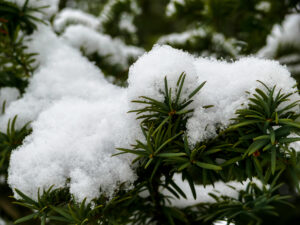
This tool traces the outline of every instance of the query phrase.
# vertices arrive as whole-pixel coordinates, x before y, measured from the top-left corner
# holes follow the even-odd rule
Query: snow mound
[[[121,88],[108,83],[104,78],[102,73],[95,66],[82,56],[79,51],[69,46],[63,40],[58,38],[48,27],[42,27],[33,35],[30,49],[39,53],[38,59],[40,66],[32,78],[26,92],[23,97],[11,103],[0,120],[3,127],[7,124],[7,120],[18,113],[17,127],[19,128],[27,122],[32,121],[33,133],[27,137],[22,146],[13,152],[11,157],[8,182],[12,188],[17,188],[36,200],[38,188],[47,189],[53,184],[55,188],[68,187],[77,200],[82,201],[86,196],[89,201],[94,198],[99,197],[100,191],[110,198],[119,184],[125,182],[129,185],[135,178],[134,172],[130,167],[130,161],[125,157],[111,157],[116,151],[116,146],[122,146],[132,141],[126,141],[126,136],[122,135],[127,127],[124,123],[130,123],[127,118],[128,105],[125,90]]]
[[[73,24],[81,24],[85,26],[90,28],[95,29],[99,28],[100,24],[100,22],[98,18],[90,14],[84,12],[80,10],[68,8],[65,8],[58,14],[53,23],[54,28],[56,32],[62,32],[68,25]]]

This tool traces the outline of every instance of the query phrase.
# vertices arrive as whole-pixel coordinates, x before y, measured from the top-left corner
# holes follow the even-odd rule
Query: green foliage
[[[176,9],[175,18],[184,18],[188,24],[194,24],[200,26],[206,25],[210,27],[215,31],[224,34],[225,37],[229,38],[231,37],[244,42],[247,43],[247,48],[244,49],[247,54],[259,50],[265,43],[266,38],[274,24],[282,21],[284,17],[291,9],[296,7],[299,1],[291,0],[286,1],[268,0],[207,0],[185,0],[183,4],[175,4]]]
[[[34,57],[37,54],[27,52],[27,47],[25,43],[25,34],[31,34],[37,27],[36,22],[44,22],[37,17],[32,15],[34,13],[41,13],[44,7],[28,7],[28,0],[24,4],[22,8],[19,7],[15,4],[1,0],[0,3],[0,52],[0,87],[16,87],[23,93],[27,85],[27,80],[32,74],[35,68],[34,65],[35,60]]]
[[[17,119],[16,115],[13,119],[8,121],[8,123],[6,133],[0,132],[0,174],[2,175],[6,175],[8,167],[11,151],[21,145],[24,139],[31,131],[32,130],[28,128],[28,123],[24,125],[21,129],[17,130],[16,131],[15,124]]]
[[[248,225],[256,224],[258,225],[263,223],[261,216],[266,215],[274,216],[278,217],[280,212],[276,212],[275,206],[279,204],[290,207],[294,207],[290,203],[286,201],[291,196],[281,196],[275,192],[281,187],[274,182],[268,187],[263,187],[262,189],[255,184],[250,182],[247,186],[245,191],[240,191],[237,198],[230,197],[226,196],[218,196],[212,193],[210,195],[215,201],[215,203],[205,204],[193,206],[201,211],[201,215],[198,215],[199,220],[203,220],[206,222],[213,221],[217,218],[224,218],[228,223],[233,222],[237,225],[247,224]],[[236,188],[230,187],[234,190]]]

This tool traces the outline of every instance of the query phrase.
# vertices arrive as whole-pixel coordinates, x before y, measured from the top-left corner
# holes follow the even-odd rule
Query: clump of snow
[[[127,118],[128,105],[126,90],[108,83],[104,78],[102,73],[90,62],[82,56],[79,51],[67,45],[63,40],[59,38],[47,27],[42,26],[32,37],[29,49],[39,53],[38,59],[40,66],[32,78],[26,92],[23,97],[12,103],[7,109],[5,114],[0,118],[1,124],[5,124],[9,118],[18,113],[17,127],[22,126],[25,122],[32,121],[33,133],[26,138],[22,146],[12,152],[10,163],[8,182],[12,188],[17,188],[36,199],[38,188],[46,189],[53,185],[57,188],[62,187],[69,187],[76,200],[81,201],[86,197],[90,200],[99,196],[100,191],[111,197],[118,184],[125,182],[129,185],[135,178],[134,172],[130,167],[130,156],[123,157],[111,157],[116,151],[116,146],[126,146],[136,138],[130,139],[126,138],[135,135],[127,132],[127,128],[131,126],[131,120]]]
[[[0,175],[0,184],[6,184],[6,179],[5,175]]]
[[[121,137],[117,137],[122,134],[120,131],[125,132],[126,110],[126,102],[121,91],[116,95],[107,96],[106,100],[99,98],[99,100],[89,101],[77,98],[66,98],[57,102],[51,107],[40,115],[37,121],[32,124],[33,130],[32,135],[28,137],[22,147],[12,152],[9,174],[9,182],[12,187],[16,187],[35,198],[39,187],[45,190],[55,183],[55,188],[65,187],[67,179],[71,179],[69,185],[70,193],[75,195],[77,201],[82,201],[85,197],[89,201],[100,196],[100,187],[102,192],[111,197],[120,183],[133,181],[135,177],[133,171],[130,167],[130,160],[120,157],[112,157],[116,152],[117,142]]]
[[[258,56],[263,57],[272,58],[277,55],[276,54],[277,51],[280,46],[280,45],[287,46],[298,46],[299,49],[300,47],[300,15],[298,14],[291,14],[286,17],[282,24],[282,26],[279,25],[275,25],[272,30],[271,34],[267,37],[267,45],[258,52]]]
[[[286,17],[281,26],[279,25],[275,25],[272,30],[271,34],[267,38],[267,42],[266,46],[261,49],[257,54],[259,57],[270,58],[275,58],[282,64],[287,65],[289,70],[293,75],[298,76],[300,73],[300,37],[299,39],[300,33],[300,14],[291,14]]]
[[[17,88],[9,87],[2,87],[4,88],[0,88],[0,105],[1,109],[5,101],[5,107],[7,107],[9,106],[11,102],[15,101],[20,95],[20,93],[18,89]]]
[[[118,65],[125,69],[129,67],[129,63],[131,59],[135,59],[139,56],[143,54],[143,49],[133,46],[128,46],[124,44],[121,40],[117,39],[113,39],[108,35],[102,34],[90,28],[80,25],[74,25],[68,27],[65,31],[62,36],[71,46],[84,51],[84,54],[89,55],[96,53],[100,56],[105,58],[105,61],[113,65]]]
[[[49,6],[42,9],[43,14],[48,18],[49,18],[58,11],[58,8],[59,0],[29,0],[28,2],[28,6],[33,7],[40,7]],[[16,4],[20,7],[24,7],[23,6],[26,1],[27,0],[8,0],[11,1],[11,2]]]
[[[176,12],[176,5],[182,5],[182,7],[185,3],[185,0],[170,0],[170,1],[167,6],[166,9],[166,14],[167,16],[171,16],[175,14]]]
[[[197,86],[197,71],[194,63],[196,59],[191,55],[185,52],[172,48],[168,46],[162,46],[156,45],[150,52],[146,53],[135,63],[130,67],[128,81],[128,87],[129,99],[133,100],[138,98],[140,96],[145,96],[161,100],[164,98],[160,90],[164,90],[164,77],[167,77],[169,87],[172,87],[174,91],[179,77],[182,72],[186,72],[185,88],[185,92],[182,93],[183,98],[187,97],[188,91],[194,90]],[[140,107],[138,106],[135,104],[136,107]]]
[[[38,53],[37,61],[40,65],[34,75],[30,80],[30,84],[27,88],[26,92],[21,99],[13,102],[11,104],[6,110],[6,114],[0,118],[1,127],[5,127],[7,120],[17,114],[18,114],[17,127],[19,128],[29,121],[35,120],[41,111],[42,111],[55,101],[60,99],[64,96],[97,98],[99,97],[93,90],[103,84],[101,87],[105,90],[111,90],[110,86],[106,85],[103,75],[97,67],[81,56],[80,52],[69,46],[57,37],[48,27],[43,26],[31,36],[32,41],[28,43],[29,51]],[[107,92],[103,91],[104,96]]]
[[[193,205],[201,203],[216,203],[215,199],[208,194],[212,193],[219,197],[224,196],[228,196],[238,200],[239,191],[246,190],[248,184],[252,182],[256,184],[259,188],[263,188],[261,181],[255,178],[251,181],[248,179],[242,183],[241,182],[233,181],[226,183],[220,181],[213,184],[215,185],[206,185],[205,187],[202,185],[195,185],[195,190],[197,194],[197,198],[195,200],[193,197],[189,184],[186,180],[182,181],[180,174],[175,174],[173,178],[175,182],[186,195],[187,197],[186,199],[182,198],[181,199],[175,198],[171,198],[171,205],[176,206],[182,208]],[[164,189],[162,193],[172,196],[172,195],[168,190]]]
[[[295,86],[296,82],[290,75],[288,71],[276,61],[266,60],[249,57],[243,58],[235,62],[231,63],[220,61],[204,59],[198,59],[195,64],[200,82],[207,81],[200,94],[195,96],[196,107],[193,117],[189,119],[187,126],[189,136],[191,143],[195,143],[216,136],[216,128],[226,128],[231,122],[230,119],[235,117],[236,110],[247,105],[247,100],[250,95],[245,92],[253,93],[256,87],[264,89],[256,80],[264,82],[267,86],[272,87],[276,84],[277,90],[282,89],[283,93],[295,92],[297,90]],[[299,94],[295,94],[291,97],[291,101],[300,99]],[[203,105],[214,105],[214,107],[206,109],[202,108]],[[295,111],[299,110],[297,107]]]
[[[203,58],[196,58],[185,52],[174,49],[168,46],[156,46],[150,52],[145,54],[130,68],[128,82],[128,95],[131,100],[136,99],[140,96],[146,96],[157,99],[162,100],[163,96],[160,92],[165,89],[163,80],[166,75],[170,87],[176,87],[176,83],[180,74],[184,71],[187,76],[184,87],[189,93],[203,82],[207,82],[203,88],[194,98],[193,106],[195,109],[193,116],[187,121],[187,133],[192,144],[214,137],[218,128],[225,128],[231,123],[230,119],[235,117],[235,111],[242,107],[246,107],[248,96],[258,87],[263,88],[263,86],[256,81],[260,80],[270,87],[277,85],[277,90],[282,89],[283,92],[296,92],[295,81],[291,76],[289,72],[276,61],[266,60],[249,57],[231,63]],[[294,94],[291,100],[300,99],[299,94]],[[204,109],[204,105],[215,105],[212,108]],[[136,110],[139,106],[135,104],[131,108]],[[187,97],[187,92],[182,95],[183,99]]]
[[[92,15],[76,9],[66,8],[59,13],[55,19],[53,25],[56,32],[62,32],[68,25],[73,24],[81,24],[90,28],[95,29],[99,28],[100,24],[100,20],[94,16]]]
[[[160,37],[157,42],[159,44],[184,44],[189,41],[189,42],[193,43],[194,42],[196,37],[203,38],[207,36],[207,32],[205,29],[201,28],[197,29],[194,29],[188,30],[184,32],[180,33],[174,33]]]
[[[131,14],[127,13],[123,13],[121,16],[119,24],[119,28],[122,30],[126,31],[130,33],[134,33],[138,30],[137,29],[133,22],[134,18],[135,17]]]
[[[255,9],[259,11],[265,12],[269,12],[271,8],[271,3],[267,1],[263,1],[259,2],[257,5],[256,3]]]

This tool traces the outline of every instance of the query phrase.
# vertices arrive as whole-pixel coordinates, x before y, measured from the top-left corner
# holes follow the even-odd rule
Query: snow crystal
[[[28,6],[33,7],[38,7],[49,6],[46,8],[42,9],[44,15],[48,18],[49,18],[58,11],[58,8],[59,0],[32,0],[28,1]],[[23,6],[26,0],[8,0],[16,4],[20,7],[24,7]]]
[[[99,27],[100,23],[99,19],[92,15],[76,9],[66,8],[59,13],[55,19],[53,24],[55,31],[60,32],[62,32],[68,25],[73,24],[80,24],[84,25],[93,29],[97,29]]]
[[[2,108],[5,100],[5,107],[7,107],[9,106],[11,102],[15,101],[20,95],[20,93],[18,89],[17,88],[7,87],[2,87],[4,88],[0,88],[0,107]]]
[[[195,185],[195,189],[197,194],[197,198],[195,200],[192,194],[189,184],[186,180],[182,181],[180,174],[175,174],[173,178],[175,183],[183,190],[187,197],[186,199],[183,198],[179,199],[174,197],[170,199],[172,206],[176,206],[182,208],[201,203],[216,203],[215,199],[208,194],[212,193],[219,197],[222,196],[226,196],[231,197],[238,200],[238,195],[240,190],[246,190],[247,185],[251,182],[256,184],[260,189],[263,186],[260,180],[255,178],[251,181],[248,179],[242,183],[235,181],[231,181],[226,183],[219,181],[214,183],[214,185],[206,185],[205,187],[202,185]],[[165,188],[162,193],[172,196],[172,194]]]
[[[126,69],[130,66],[128,64],[131,59],[135,59],[139,56],[144,52],[141,48],[130,46],[125,45],[121,40],[117,39],[113,39],[109,36],[104,34],[99,33],[92,29],[81,25],[74,25],[68,27],[65,31],[62,36],[70,45],[78,49],[82,49],[86,55],[90,55],[96,52],[100,56],[105,57],[105,60],[112,64],[119,65]]]

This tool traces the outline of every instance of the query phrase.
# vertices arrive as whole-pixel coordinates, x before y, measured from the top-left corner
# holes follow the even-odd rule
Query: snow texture
[[[124,157],[111,157],[116,151],[117,146],[126,146],[126,133],[125,128],[130,127],[130,119],[127,119],[128,103],[125,90],[116,86],[109,84],[98,69],[81,55],[78,51],[70,47],[62,40],[56,37],[48,27],[40,27],[39,31],[33,35],[30,50],[38,50],[40,67],[31,79],[27,91],[22,98],[14,102],[7,108],[7,113],[0,119],[3,124],[7,123],[7,119],[18,113],[19,117],[17,121],[18,128],[26,122],[32,121],[33,133],[26,139],[21,147],[13,152],[11,157],[8,182],[12,188],[17,188],[36,199],[38,188],[46,189],[53,185],[57,187],[69,187],[71,192],[78,201],[82,201],[86,196],[89,201],[99,196],[100,190],[108,196],[112,196],[116,186],[123,182],[129,183],[135,179],[134,173],[130,166],[130,160]]]
[[[231,123],[230,119],[235,117],[235,111],[240,108],[246,106],[249,95],[245,92],[253,93],[256,87],[263,89],[262,85],[257,82],[257,80],[264,82],[267,86],[272,87],[276,84],[277,90],[282,89],[283,93],[295,92],[297,90],[295,86],[296,82],[290,75],[287,69],[281,66],[277,61],[265,60],[249,57],[250,58],[243,58],[233,63],[222,62],[213,60],[203,59],[198,59],[195,64],[200,82],[207,81],[200,93],[195,97],[196,107],[193,117],[189,120],[187,125],[189,138],[193,144],[204,139],[211,138],[216,135],[216,128],[225,128]],[[299,94],[294,94],[290,99],[292,101],[300,99]],[[212,108],[204,109],[202,105],[215,105]],[[295,108],[295,111],[299,112],[299,108]]]
[[[79,10],[68,8],[66,8],[59,13],[55,19],[53,25],[56,32],[62,32],[68,25],[73,24],[81,24],[85,26],[92,28],[90,29],[95,29],[99,28],[100,24],[100,22],[98,18],[92,15]]]
[[[168,46],[155,46],[151,52],[145,54],[130,68],[128,82],[128,93],[129,99],[136,99],[140,96],[146,96],[160,100],[164,98],[160,91],[165,89],[163,80],[166,75],[170,87],[175,87],[180,74],[184,71],[187,76],[185,81],[184,88],[189,93],[183,93],[182,98],[186,98],[188,94],[203,82],[207,81],[204,87],[194,98],[194,102],[192,106],[195,110],[194,114],[188,121],[187,126],[189,138],[192,144],[216,136],[216,128],[226,128],[230,123],[230,119],[235,116],[235,111],[240,108],[246,106],[249,95],[246,91],[253,93],[256,87],[264,88],[256,81],[259,80],[271,87],[277,85],[278,90],[281,88],[283,92],[293,92],[297,90],[294,87],[296,83],[287,70],[275,61],[259,59],[250,57],[241,59],[232,63],[203,58],[196,58],[185,52],[174,49]],[[290,100],[295,100],[300,98],[296,93]],[[215,105],[212,108],[204,109],[204,105]],[[139,107],[135,104],[131,106],[133,110]]]
[[[295,83],[286,69],[274,61],[251,58],[244,58],[234,63],[230,63],[202,58],[197,58],[185,52],[166,46],[156,46],[149,52],[140,57],[137,62],[132,65],[129,71],[128,88],[120,88],[107,82],[98,68],[81,55],[79,50],[73,48],[66,43],[65,39],[59,38],[47,27],[41,26],[33,36],[29,46],[30,51],[39,53],[38,57],[39,67],[32,78],[26,92],[23,97],[11,103],[4,115],[0,117],[0,124],[4,127],[8,119],[19,113],[17,127],[32,120],[33,133],[26,138],[22,146],[12,152],[9,170],[8,182],[12,188],[17,188],[32,197],[37,198],[37,188],[48,189],[52,184],[56,187],[69,187],[76,200],[80,201],[87,197],[88,201],[97,197],[102,193],[111,197],[117,185],[125,181],[128,187],[135,179],[134,170],[130,167],[131,155],[127,155],[123,157],[110,157],[116,152],[115,147],[127,147],[137,139],[141,140],[141,132],[139,126],[139,121],[134,120],[135,115],[125,113],[136,108],[130,101],[142,95],[162,100],[163,96],[160,92],[164,88],[163,78],[167,76],[169,86],[174,88],[179,76],[183,71],[187,75],[182,95],[183,99],[202,82],[208,82],[196,97],[191,107],[195,108],[195,112],[187,123],[188,135],[193,144],[197,142],[216,135],[216,128],[228,126],[235,110],[246,104],[248,95],[246,91],[252,92],[255,88],[261,86],[255,80],[261,80],[271,87],[275,84],[285,92],[290,91],[296,91],[292,87]],[[216,107],[204,110],[202,106],[211,104]],[[294,98],[299,99],[298,94]]]
[[[212,32],[208,29],[202,28],[187,30],[180,33],[174,33],[160,37],[157,43],[160,44],[166,44],[174,46],[178,46],[195,45],[204,41],[209,38],[211,39],[212,45],[215,50],[213,51],[209,51],[206,49],[200,52],[196,52],[202,56],[217,57],[216,51],[224,50],[232,56],[238,56],[240,52],[241,48],[241,42],[239,42],[233,38],[225,38],[223,34],[214,32]]]
[[[121,40],[117,39],[113,39],[108,35],[102,34],[88,27],[81,25],[74,25],[68,27],[63,34],[62,37],[72,46],[83,51],[85,55],[91,55],[95,53],[100,56],[104,58],[106,62],[112,65],[118,65],[124,69],[128,69],[130,60],[138,59],[138,56],[142,55],[144,51],[143,49],[133,46],[128,46],[124,44]]]

